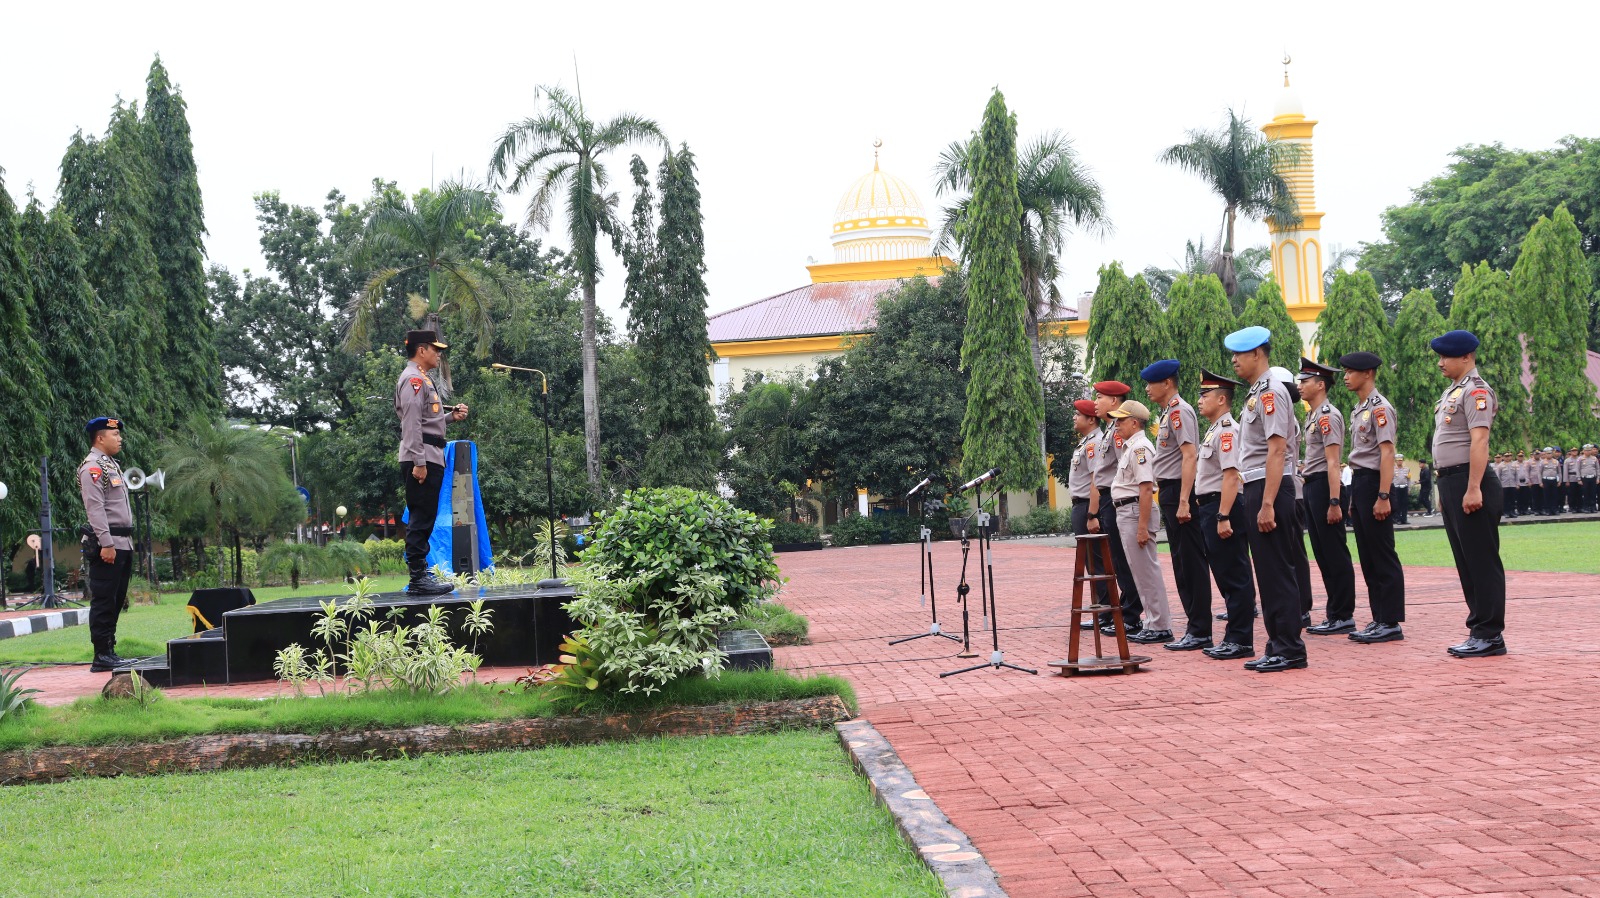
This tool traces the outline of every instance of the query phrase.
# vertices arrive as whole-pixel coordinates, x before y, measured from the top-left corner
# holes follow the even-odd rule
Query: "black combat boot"
[[[426,565],[410,567],[410,581],[406,589],[407,593],[414,596],[422,596],[443,595],[453,592],[455,588],[453,584],[437,577],[430,572]]]

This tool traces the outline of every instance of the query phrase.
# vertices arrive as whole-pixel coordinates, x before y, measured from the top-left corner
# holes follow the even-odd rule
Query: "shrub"
[[[1011,518],[1009,523],[1011,532],[1016,535],[1051,535],[1064,532],[1064,514],[1041,504],[1033,508],[1027,514]]]
[[[385,564],[391,563],[403,568],[404,558],[404,541],[399,539],[382,540],[370,538],[363,543],[372,567],[372,573],[380,573]]]
[[[263,577],[288,574],[292,589],[298,589],[301,577],[313,577],[330,576],[338,572],[338,565],[330,556],[327,550],[312,543],[293,543],[285,542],[271,546],[259,558],[259,569]]]
[[[820,530],[816,525],[781,521],[774,524],[771,535],[771,544],[778,545],[797,544],[818,542],[821,538]]]
[[[882,528],[884,542],[895,543],[916,542],[920,537],[920,530],[923,524],[922,519],[899,514],[890,514],[877,516],[873,518]]]
[[[842,519],[831,527],[829,534],[832,545],[839,546],[871,545],[883,542],[883,526],[875,519],[865,516],[853,515]]]
[[[347,540],[332,540],[325,548],[329,563],[347,581],[367,573],[371,566],[370,555],[361,543]]]

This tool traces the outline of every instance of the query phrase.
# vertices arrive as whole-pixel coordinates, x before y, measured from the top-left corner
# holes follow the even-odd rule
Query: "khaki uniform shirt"
[[[1154,466],[1156,450],[1144,432],[1140,431],[1124,443],[1115,476],[1111,486],[1113,500],[1117,500],[1139,496],[1141,483],[1155,484]]]
[[[1563,460],[1563,480],[1567,483],[1576,483],[1581,479],[1580,470],[1581,458],[1576,456],[1569,456]]]
[[[394,398],[394,407],[401,424],[401,438],[398,458],[400,462],[413,466],[428,464],[443,465],[445,433],[448,416],[443,410],[440,395],[434,382],[412,362],[408,363],[397,381]]]
[[[1600,457],[1595,456],[1585,455],[1580,458],[1580,465],[1579,469],[1580,479],[1587,479],[1600,477]]]
[[[1240,420],[1240,469],[1247,483],[1263,477],[1252,473],[1258,469],[1264,470],[1269,454],[1269,437],[1280,436],[1286,440],[1286,453],[1297,432],[1294,408],[1286,389],[1282,384],[1271,380],[1269,374],[1263,374],[1251,387],[1246,399],[1245,410]],[[1285,477],[1293,474],[1295,458],[1291,455],[1286,455],[1284,461]]]
[[[95,532],[99,546],[131,551],[133,547],[131,535],[112,535],[111,528],[132,528],[134,522],[128,490],[121,468],[113,458],[97,449],[92,449],[77,470],[80,492],[90,526]]]
[[[1173,397],[1161,416],[1157,437],[1157,451],[1155,466],[1156,480],[1182,480],[1182,446],[1186,444],[1196,444],[1199,437],[1196,416],[1191,405],[1179,397]]]
[[[1538,469],[1540,480],[1547,482],[1555,482],[1559,480],[1560,468],[1560,462],[1554,459],[1545,458],[1540,460]]]
[[[1353,467],[1369,470],[1377,470],[1381,461],[1380,445],[1386,442],[1393,444],[1396,436],[1397,426],[1394,407],[1375,389],[1367,398],[1356,406],[1351,416],[1350,424],[1353,436],[1348,463]],[[1436,458],[1436,463],[1444,463]]]
[[[1498,409],[1497,397],[1494,391],[1480,376],[1476,367],[1464,377],[1448,386],[1435,407],[1435,431],[1431,449],[1435,464],[1441,468],[1468,463],[1470,457],[1471,431],[1475,428],[1491,428]],[[1513,483],[1508,469],[1499,473],[1503,483]],[[1514,467],[1516,463],[1508,463],[1506,469]]]
[[[1391,483],[1392,488],[1397,489],[1404,489],[1409,488],[1410,484],[1409,471],[1403,464],[1395,465]]]
[[[1094,448],[1092,472],[1096,489],[1109,489],[1115,477],[1121,449],[1121,439],[1114,434],[1114,427],[1108,427],[1100,433],[1100,437]]]
[[[1345,440],[1345,422],[1343,416],[1327,401],[1307,415],[1304,424],[1304,453],[1302,471],[1303,475],[1326,473],[1328,468],[1325,449],[1329,445],[1338,446],[1342,450]]]
[[[1074,499],[1088,498],[1094,490],[1092,468],[1094,448],[1102,434],[1097,431],[1081,438],[1072,458],[1068,484],[1070,497]]]
[[[1526,486],[1531,485],[1538,480],[1538,461],[1535,459],[1529,459],[1519,463],[1520,471],[1518,479],[1519,485]]]
[[[1195,495],[1221,492],[1224,470],[1230,468],[1237,470],[1240,450],[1237,424],[1230,414],[1224,414],[1210,425],[1198,451],[1196,480],[1193,491]]]

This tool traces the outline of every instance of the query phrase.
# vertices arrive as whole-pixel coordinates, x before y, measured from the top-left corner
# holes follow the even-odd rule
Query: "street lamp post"
[[[553,459],[550,436],[548,379],[544,372],[537,369],[506,365],[501,363],[492,363],[491,368],[504,371],[518,371],[538,375],[541,379],[541,391],[543,398],[543,421],[546,456],[547,505],[550,552],[551,580],[560,580],[557,568],[556,538],[555,525],[556,514],[553,489]]]
[[[336,507],[335,512],[338,523],[341,541],[347,538],[345,527],[344,519],[348,513],[348,508],[344,505],[340,505]]]

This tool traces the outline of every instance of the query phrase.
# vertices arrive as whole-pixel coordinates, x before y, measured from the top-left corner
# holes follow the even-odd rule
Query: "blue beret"
[[[1261,326],[1252,326],[1230,333],[1224,340],[1225,348],[1233,352],[1243,352],[1253,350],[1270,343],[1271,333],[1268,328]]]
[[[1446,357],[1461,357],[1473,352],[1479,347],[1480,341],[1474,334],[1465,330],[1453,330],[1433,339],[1430,343],[1431,348],[1440,355]]]
[[[89,421],[85,426],[85,430],[91,437],[98,432],[104,430],[121,430],[122,427],[120,419],[108,417],[98,417]]]
[[[1141,370],[1140,377],[1147,382],[1155,382],[1176,376],[1180,368],[1180,361],[1171,359],[1167,359],[1152,363]]]
[[[1339,364],[1342,369],[1361,371],[1375,370],[1382,366],[1382,359],[1375,353],[1363,351],[1359,351],[1346,354],[1340,357]]]

